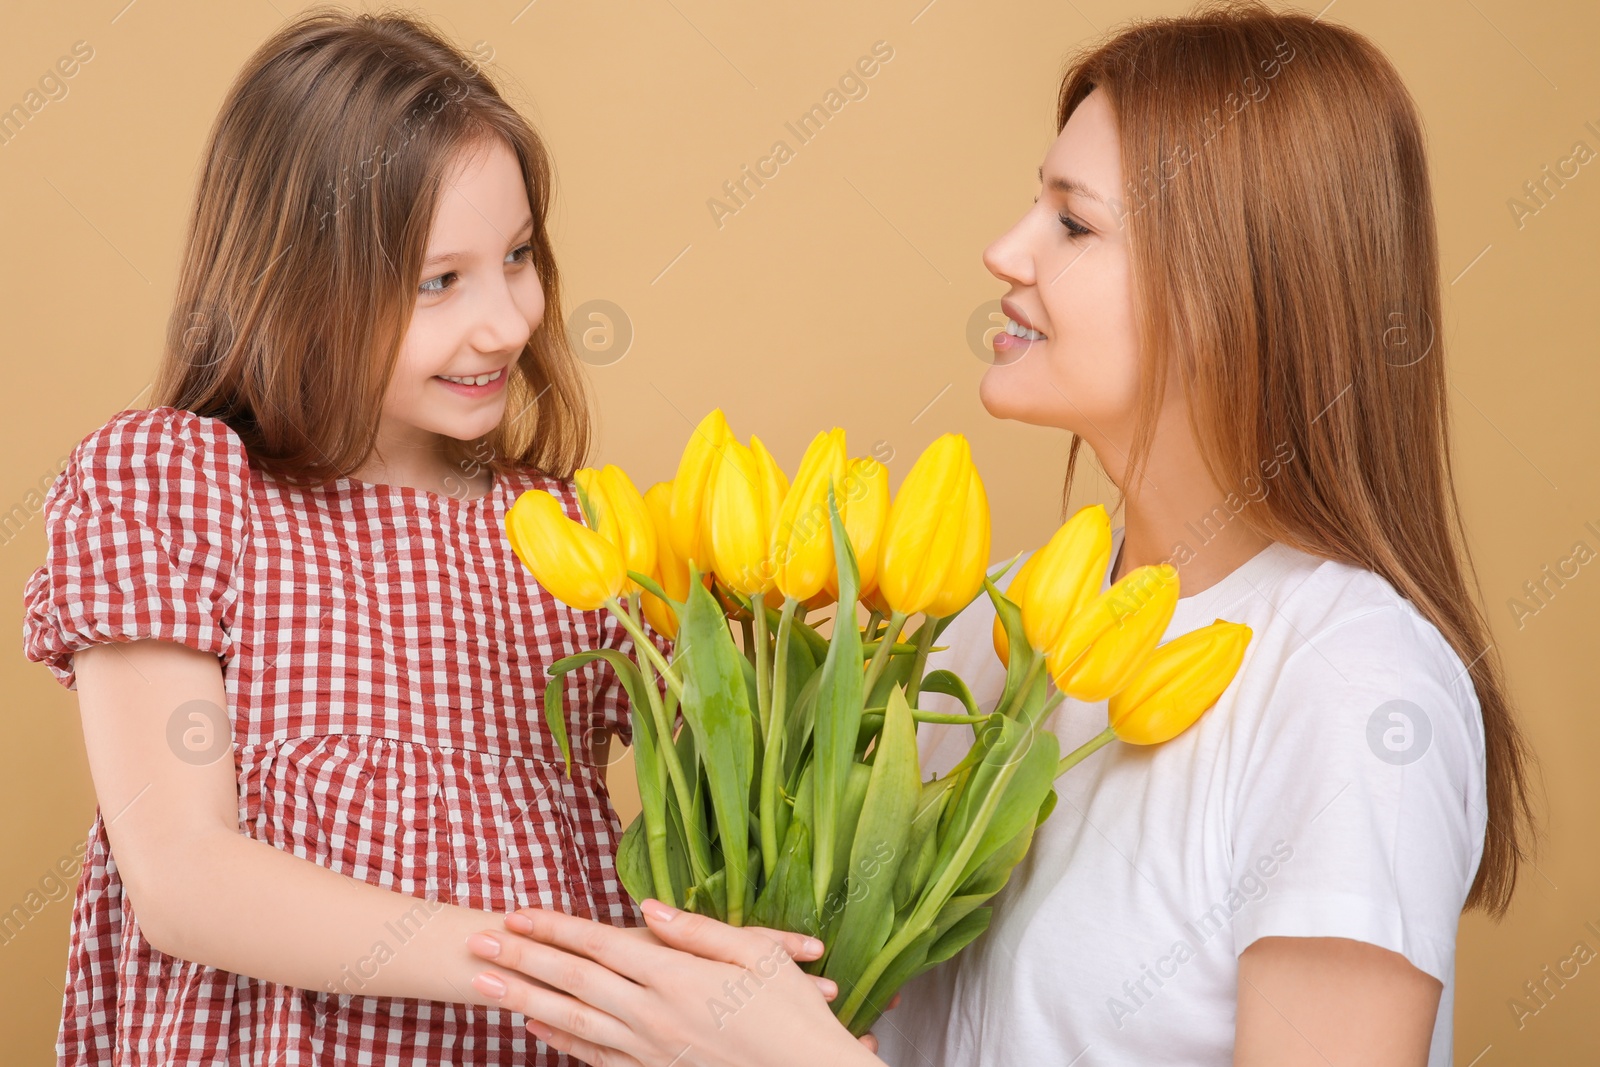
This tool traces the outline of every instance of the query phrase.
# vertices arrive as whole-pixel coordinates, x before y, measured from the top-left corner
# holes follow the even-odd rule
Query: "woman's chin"
[[[1037,416],[1038,400],[1036,392],[1016,373],[1014,367],[1004,364],[996,364],[990,366],[981,379],[979,389],[979,398],[986,411],[995,418],[1014,421],[1029,422],[1035,421],[1029,414]]]

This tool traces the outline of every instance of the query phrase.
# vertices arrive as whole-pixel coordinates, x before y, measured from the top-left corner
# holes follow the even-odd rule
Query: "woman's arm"
[[[316,990],[493,1005],[470,984],[485,966],[464,947],[467,936],[501,915],[425,901],[350,878],[242,834],[238,825],[238,788],[230,736],[207,736],[208,731],[229,729],[222,672],[215,656],[166,641],[97,645],[74,654],[89,763],[113,856],[143,935],[150,944],[169,955],[251,977]]]
[[[1404,956],[1365,942],[1335,937],[1272,937],[1256,939],[1240,956],[1234,1067],[1325,1067],[1330,1064],[1359,1064],[1363,1067],[1426,1067],[1442,984],[1411,964]]]
[[[528,1016],[530,1032],[560,1050],[601,1067],[858,1067],[882,1063],[834,1019],[818,981],[798,969],[795,959],[816,959],[823,947],[815,939],[758,928],[736,928],[647,899],[641,906],[649,928],[663,944],[652,944],[590,920],[529,908],[505,918],[506,930],[487,930],[473,940],[474,951],[522,974],[505,985],[498,1004]],[[483,989],[499,994],[502,990],[480,979]]]

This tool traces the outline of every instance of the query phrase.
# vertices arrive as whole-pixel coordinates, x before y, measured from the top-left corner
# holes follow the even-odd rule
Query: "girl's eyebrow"
[[[424,270],[439,265],[455,262],[468,257],[468,253],[451,251],[439,253],[429,256],[423,263]],[[531,232],[533,225],[531,214],[515,232],[517,240]]]
[[[1075,178],[1052,176],[1046,184],[1052,190],[1064,193],[1074,193],[1095,201],[1104,204],[1104,198],[1085,183]],[[1045,182],[1041,165],[1039,169],[1039,181]]]

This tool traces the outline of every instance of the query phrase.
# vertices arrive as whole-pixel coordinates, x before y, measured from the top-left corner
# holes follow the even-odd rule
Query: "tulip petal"
[[[1070,619],[1085,607],[1100,591],[1110,559],[1112,536],[1109,517],[1102,505],[1094,504],[1081,509],[1063,524],[1047,544],[1029,559],[1035,579],[1027,594],[1011,598],[1021,607],[1024,626],[1030,646],[1036,649],[1050,649]]]
[[[1157,647],[1143,668],[1111,700],[1108,708],[1111,725],[1120,740],[1143,745],[1163,743],[1183,732],[1217,701],[1236,675],[1253,632],[1247,625],[1218,620]]]
[[[686,562],[697,561],[702,570],[709,569],[709,545],[702,544],[706,518],[705,507],[716,466],[732,435],[721,409],[713,409],[696,427],[684,449],[674,479],[669,513],[671,538],[677,555]]]
[[[1178,572],[1170,563],[1138,567],[1097,597],[1065,626],[1062,636],[1047,655],[1047,665],[1059,689],[1080,701],[1091,702],[1106,699],[1125,686],[1160,640],[1174,612],[1178,596]]]
[[[592,530],[569,518],[559,502],[545,490],[528,490],[520,495],[506,515],[507,536],[516,555],[537,581],[559,601],[580,610],[595,610],[620,593],[628,581],[623,559],[616,547]]]

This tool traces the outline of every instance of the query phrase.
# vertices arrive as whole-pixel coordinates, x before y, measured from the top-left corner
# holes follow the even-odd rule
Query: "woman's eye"
[[[447,273],[423,282],[419,287],[419,292],[431,294],[438,294],[446,291],[456,278],[455,272],[447,272]]]
[[[1068,231],[1070,236],[1076,237],[1085,235],[1090,233],[1091,231],[1066,215],[1059,215],[1059,220]]]
[[[526,243],[507,255],[506,261],[509,263],[520,262],[531,259],[531,255],[533,250],[531,242]]]

